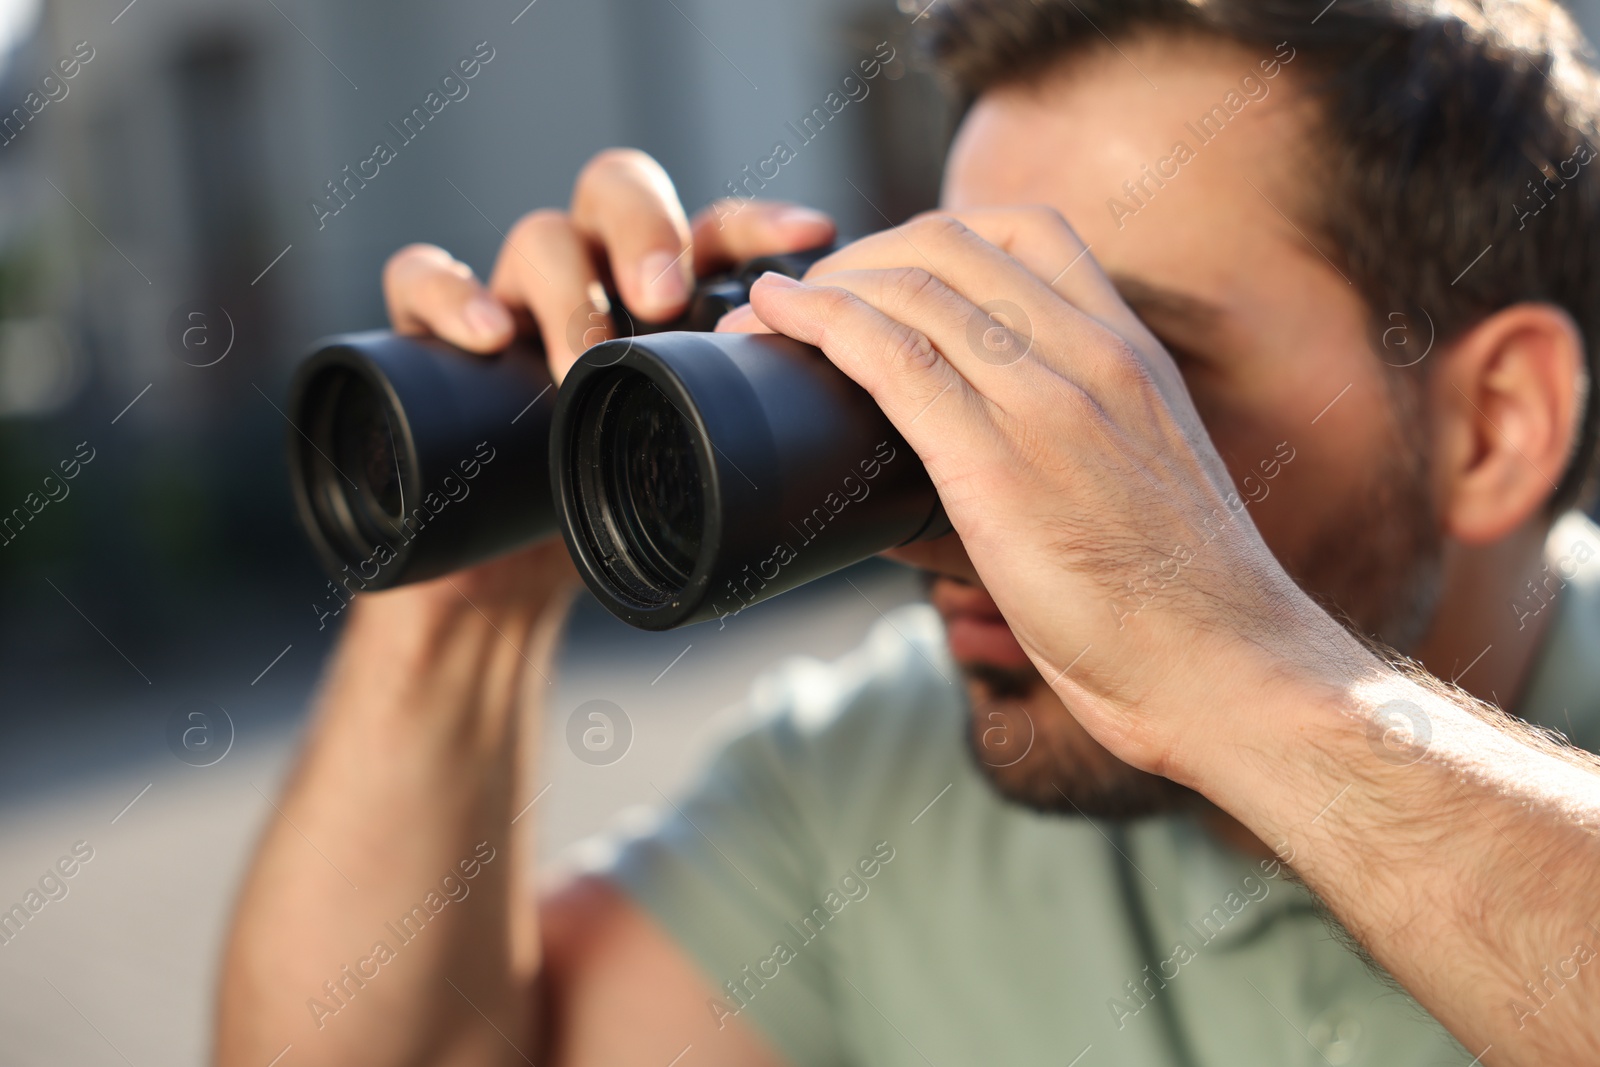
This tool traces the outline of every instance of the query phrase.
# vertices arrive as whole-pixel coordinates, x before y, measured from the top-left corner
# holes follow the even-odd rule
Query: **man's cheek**
[[[1303,564],[1324,530],[1328,529],[1334,518],[1358,506],[1357,489],[1348,485],[1348,472],[1340,470],[1337,457],[1333,458],[1328,469],[1318,469],[1314,465],[1315,456],[1303,450],[1296,464],[1281,467],[1277,477],[1265,483],[1268,493],[1264,498],[1250,504],[1250,518],[1269,550],[1297,580],[1303,578]],[[1263,478],[1242,470],[1239,484],[1248,478],[1252,486],[1259,486]],[[1263,455],[1271,455],[1270,446]]]
[[[957,534],[950,534],[931,541],[914,543],[885,551],[881,557],[919,569],[929,583],[947,577],[969,583],[977,583],[976,572]]]

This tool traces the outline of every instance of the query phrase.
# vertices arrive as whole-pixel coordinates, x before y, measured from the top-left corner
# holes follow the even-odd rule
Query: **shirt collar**
[[[1516,711],[1523,719],[1564,733],[1576,744],[1591,751],[1600,750],[1600,528],[1579,512],[1570,512],[1553,525],[1545,546],[1546,574],[1538,593],[1530,592],[1527,603],[1511,606],[1520,612],[1534,608],[1555,613]]]
[[[1288,867],[1269,857],[1263,860],[1244,856],[1219,842],[1194,816],[1186,814],[1141,822],[1129,828],[1130,860],[1138,869],[1134,882],[1145,890],[1157,950],[1170,951],[1180,943],[1193,952],[1226,951],[1252,942],[1285,918],[1314,912],[1313,898],[1301,885],[1290,880]]]

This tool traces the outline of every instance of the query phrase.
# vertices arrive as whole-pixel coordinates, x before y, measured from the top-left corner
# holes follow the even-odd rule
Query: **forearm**
[[[1600,1061],[1600,906],[1592,889],[1600,883],[1600,772],[1586,755],[1561,748],[1440,683],[1408,677],[1356,650],[1343,683],[1288,681],[1255,709],[1256,738],[1216,755],[1204,791],[1274,848],[1382,966],[1470,1050],[1486,1064],[1576,1063]]]
[[[545,686],[557,610],[547,597],[486,617],[463,599],[461,610],[395,610],[394,603],[359,603],[330,669],[303,758],[270,820],[242,895],[223,970],[217,1058],[221,1064],[266,1063],[291,1043],[298,1063],[410,1063],[422,1056],[441,1062],[521,1062],[508,1040],[526,1049],[537,947],[533,904],[519,876],[521,850],[513,847],[511,822],[526,800],[518,771],[526,756],[520,714]]]

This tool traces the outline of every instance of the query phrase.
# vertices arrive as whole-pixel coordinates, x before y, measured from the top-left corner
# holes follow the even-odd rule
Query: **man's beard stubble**
[[[1032,668],[1011,669],[985,664],[963,664],[971,707],[967,737],[969,753],[983,776],[1003,798],[1042,813],[1075,814],[1098,818],[1129,819],[1173,810],[1187,804],[1195,794],[1165,778],[1136,769],[1112,756],[1081,727]]]
[[[1394,444],[1361,501],[1348,508],[1334,509],[1334,519],[1313,534],[1304,550],[1280,561],[1293,580],[1346,628],[1405,653],[1423,638],[1433,617],[1441,591],[1443,539],[1431,504],[1425,447],[1407,383],[1396,385]],[[1126,820],[1188,807],[1198,798],[1190,789],[1122,763],[1091,738],[1032,668],[1014,669],[985,664],[963,664],[972,704],[967,746],[979,770],[1002,797],[1038,812]]]

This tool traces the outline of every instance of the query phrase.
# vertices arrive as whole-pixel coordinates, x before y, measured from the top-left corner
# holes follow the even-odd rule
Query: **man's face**
[[[1307,225],[1326,169],[1311,143],[1313,114],[1297,90],[1295,60],[1219,42],[1151,39],[1076,56],[1041,79],[985,93],[966,118],[948,159],[943,206],[952,210],[1046,203],[1067,217],[1130,304],[1175,357],[1207,428],[1266,543],[1295,580],[1353,627],[1405,650],[1422,638],[1437,600],[1440,550],[1418,417],[1397,399],[1389,365],[1411,363],[1430,342],[1427,327],[1369,308],[1336,266],[1336,249]],[[1101,816],[1134,816],[1181,804],[1185,790],[1118,762],[1082,730],[1035,671],[984,590],[940,577],[932,596],[947,625],[952,653],[966,671],[974,712],[970,739],[976,759],[1001,793],[1036,808]],[[1130,574],[1127,598],[1106,608],[1133,628],[1142,610],[1160,610],[1162,579]],[[1377,347],[1371,342],[1374,318],[1391,329]]]

